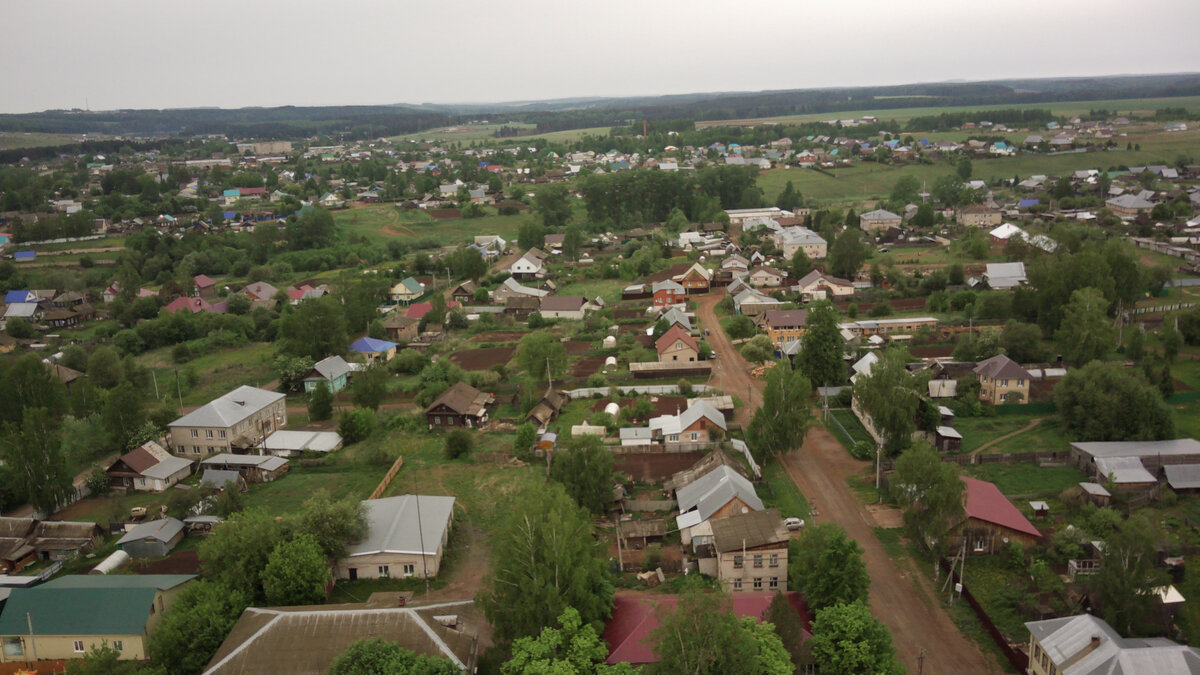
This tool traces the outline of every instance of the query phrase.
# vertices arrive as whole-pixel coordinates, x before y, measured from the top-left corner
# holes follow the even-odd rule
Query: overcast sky
[[[215,0],[191,4],[176,0],[0,0],[0,112],[24,112],[88,106],[92,109],[512,101],[580,96],[618,96],[1032,77],[1200,71],[1200,3],[1195,0],[1092,0],[1086,3],[1022,0],[983,3],[958,0],[610,0],[601,3],[570,0],[343,0],[335,3],[306,0]]]

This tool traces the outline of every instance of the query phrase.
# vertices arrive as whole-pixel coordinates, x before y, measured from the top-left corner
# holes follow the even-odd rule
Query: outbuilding
[[[166,556],[182,539],[184,535],[184,523],[173,517],[138,524],[128,531],[117,543],[118,548],[134,558],[154,558]]]

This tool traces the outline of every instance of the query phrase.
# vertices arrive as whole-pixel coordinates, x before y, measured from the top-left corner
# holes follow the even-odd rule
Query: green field
[[[963,467],[963,474],[979,479],[995,483],[1002,493],[1009,496],[1032,497],[1055,497],[1063,490],[1088,479],[1083,472],[1072,466],[1042,466],[1032,463],[1019,463],[1017,464],[996,464],[974,465]],[[1027,505],[1018,504],[1018,508],[1028,511]]]
[[[54,146],[63,145],[80,142],[81,138],[76,134],[65,134],[30,132],[0,132],[0,150]]]
[[[593,279],[568,283],[557,290],[556,295],[575,296],[581,296],[592,301],[597,296],[601,297],[610,305],[617,303],[620,299],[622,290],[628,283],[619,279]]]
[[[242,385],[262,386],[274,379],[271,363],[274,356],[274,345],[267,343],[255,343],[246,346],[214,352],[180,364],[173,363],[172,348],[163,348],[147,352],[136,358],[141,365],[151,368],[157,383],[158,393],[168,407],[179,405],[179,392],[176,387],[176,371],[194,370],[197,375],[197,385],[192,388],[182,387],[183,406],[195,406],[203,404]],[[154,392],[153,383],[148,391]]]
[[[587,135],[600,136],[608,136],[610,127],[601,127],[577,129],[531,134],[527,136],[501,138],[493,137],[494,133],[504,126],[516,127],[521,129],[536,130],[536,124],[513,123],[505,124],[474,125],[433,129],[421,132],[393,137],[388,140],[395,141],[431,141],[440,143],[459,142],[467,143],[485,141],[496,143],[517,142],[525,140],[542,139],[556,143],[568,143],[576,141]]]
[[[395,238],[438,238],[445,246],[471,241],[476,234],[495,234],[507,239],[515,239],[519,225],[531,217],[523,214],[502,216],[492,215],[471,219],[434,220],[424,211],[403,211],[392,205],[384,205],[342,210],[334,212],[335,222],[348,233],[379,241]]]

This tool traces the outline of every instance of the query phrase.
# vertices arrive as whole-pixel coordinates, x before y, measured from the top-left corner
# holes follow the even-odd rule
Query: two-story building
[[[994,405],[1009,403],[1028,403],[1032,376],[1029,372],[1006,355],[1001,354],[977,363],[973,371],[978,376],[980,384],[980,399]]]
[[[786,590],[789,533],[777,508],[747,512],[710,520],[716,564],[716,576],[726,588],[735,593],[746,591],[773,591]]]
[[[664,444],[689,443],[706,443],[713,440],[714,430],[722,435],[727,429],[725,415],[708,403],[699,402],[674,415],[664,415],[651,418],[648,423],[653,441]]]
[[[175,420],[168,425],[171,449],[174,454],[194,458],[254,447],[277,429],[287,425],[287,414],[284,394],[248,386],[242,386]]]
[[[659,361],[663,363],[694,362],[699,359],[699,346],[695,339],[682,330],[678,325],[672,325],[655,343]]]
[[[710,288],[712,277],[712,273],[697,262],[690,267],[677,277],[677,281],[685,288],[688,293],[700,293],[707,292]]]
[[[879,209],[861,214],[859,226],[862,230],[868,232],[883,230],[893,227],[900,227],[902,222],[902,216],[883,209]]]
[[[1120,673],[1167,673],[1183,675],[1200,675],[1200,649],[1178,644],[1166,638],[1125,638],[1101,618],[1086,613],[1077,615],[1024,623],[1030,633],[1028,674],[1033,675],[1094,675]]]
[[[808,310],[774,310],[765,312],[763,322],[763,329],[776,347],[801,339],[806,329]]]
[[[828,245],[827,241],[815,232],[807,228],[799,226],[786,227],[775,233],[773,237],[785,260],[791,260],[797,251],[803,250],[806,256],[811,260],[824,259],[827,255]]]
[[[425,290],[424,286],[414,278],[410,276],[402,280],[393,286],[389,292],[389,298],[392,302],[406,305],[416,301],[424,294]]]
[[[517,260],[508,268],[513,279],[536,279],[545,277],[544,262],[547,257],[546,253],[537,248],[532,248]]]
[[[667,307],[677,304],[686,303],[686,291],[682,285],[672,280],[655,281],[652,285],[653,306],[658,307]]]
[[[1003,214],[1000,209],[992,208],[982,204],[971,204],[959,208],[956,213],[956,218],[960,224],[977,227],[994,227],[1001,224]]]

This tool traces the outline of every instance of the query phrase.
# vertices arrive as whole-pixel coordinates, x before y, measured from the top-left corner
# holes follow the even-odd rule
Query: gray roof
[[[1023,262],[1010,262],[1008,263],[988,263],[984,276],[992,288],[999,289],[1006,289],[1027,282],[1025,267]]]
[[[4,316],[7,318],[19,317],[17,318],[26,318],[34,316],[38,309],[37,303],[12,303],[7,306]]]
[[[313,368],[319,375],[327,380],[332,381],[343,375],[348,375],[352,370],[349,364],[341,356],[335,355],[326,358],[314,364]],[[317,378],[310,375],[305,380]]]
[[[681,293],[685,290],[682,285],[672,280],[668,279],[668,280],[657,281],[652,284],[652,292],[656,293],[661,290],[670,290]]]
[[[1165,465],[1164,469],[1167,482],[1172,489],[1193,489],[1200,488],[1200,464],[1189,464],[1185,465]]]
[[[726,465],[720,465],[691,483],[678,489],[676,496],[681,513],[694,509],[699,511],[702,519],[706,520],[720,508],[736,497],[755,510],[763,510],[763,504],[757,495],[752,484],[748,480]]]
[[[348,557],[383,553],[436,554],[449,527],[456,498],[445,496],[420,496],[420,522],[417,513],[419,496],[403,495],[394,497],[365,501],[368,525],[368,532],[365,539],[349,547]]]
[[[665,320],[670,324],[677,323],[690,333],[692,329],[692,325],[690,315],[676,307],[673,307],[662,314],[661,318]]]
[[[860,219],[867,220],[902,220],[901,216],[886,210],[879,209],[862,214],[861,214]]]
[[[322,452],[330,452],[341,446],[343,440],[339,433],[333,432],[302,430],[278,430],[264,440],[264,448],[268,451],[298,451],[310,450]]]
[[[1106,205],[1134,209],[1151,209],[1154,205],[1150,202],[1136,195],[1128,194],[1124,194],[1117,197],[1107,200]]]
[[[285,398],[285,394],[243,385],[232,391],[171,422],[168,426],[173,427],[231,427],[252,415]]]
[[[813,231],[807,228],[798,226],[790,226],[779,231],[778,236],[781,245],[810,245],[827,243],[822,237]]]
[[[1100,484],[1092,482],[1080,482],[1079,485],[1082,490],[1087,493],[1094,496],[1110,497],[1111,493]]]
[[[1103,620],[1089,614],[1025,623],[1031,634],[1064,675],[1104,674],[1109,675],[1161,675],[1200,674],[1200,650],[1177,644],[1165,638],[1133,639],[1124,638]],[[1099,643],[1093,647],[1092,639],[1098,639]]]
[[[1145,469],[1140,459],[1136,457],[1103,457],[1095,459],[1095,466],[1099,475],[1111,477],[1115,484],[1148,483],[1156,482],[1155,477]]]
[[[174,456],[168,456],[160,461],[155,465],[141,472],[142,475],[150,478],[161,479],[166,480],[176,473],[190,467],[194,462],[191,460]]]
[[[256,467],[265,471],[275,471],[288,463],[287,459],[269,455],[238,455],[227,453],[222,453],[202,460],[202,465],[208,465]]]
[[[184,529],[183,522],[175,518],[166,518],[158,520],[141,523],[128,531],[116,544],[120,545],[149,539],[153,539],[163,542],[168,542]]]
[[[522,295],[537,297],[543,297],[549,294],[549,291],[528,287],[521,284],[511,277],[504,279],[503,285],[507,287],[513,292]]]
[[[743,548],[757,547],[769,544],[777,544],[788,541],[790,537],[779,511],[773,508],[765,510],[733,515],[728,517],[716,519],[711,522],[714,545],[718,552],[737,551]]]
[[[234,470],[206,469],[202,475],[200,483],[200,487],[205,488],[222,488],[227,484],[232,483],[236,485],[242,481],[240,473]]]
[[[1072,447],[1081,452],[1094,458],[1105,457],[1144,457],[1194,455],[1200,456],[1200,441],[1190,438],[1182,438],[1173,440],[1153,441],[1076,442],[1071,443]]]

